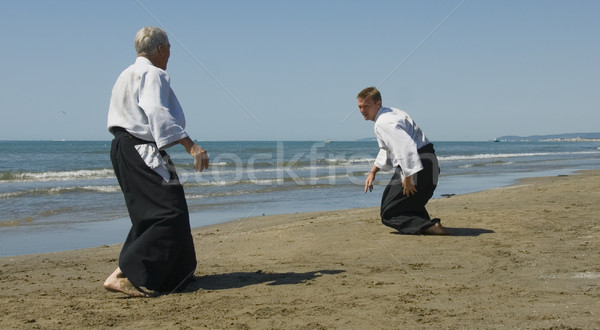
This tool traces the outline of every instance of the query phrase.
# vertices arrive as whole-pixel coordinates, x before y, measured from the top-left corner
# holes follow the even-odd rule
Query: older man
[[[148,296],[163,292],[170,292],[184,287],[185,283],[192,278],[196,267],[196,259],[189,221],[189,215],[182,185],[178,181],[177,172],[164,149],[180,143],[193,158],[195,170],[201,171],[209,166],[209,159],[205,150],[194,143],[185,130],[185,119],[183,111],[170,85],[170,76],[165,72],[170,55],[170,44],[165,31],[155,27],[145,27],[137,32],[134,41],[137,57],[135,63],[122,72],[113,87],[108,116],[108,129],[114,136],[111,148],[111,159],[116,176],[124,195],[132,226],[121,251],[117,269],[105,280],[104,287],[110,291],[124,293],[131,296]]]
[[[372,191],[374,178],[379,170],[395,168],[395,172],[383,193],[381,205],[381,217],[383,224],[393,228],[404,234],[425,234],[444,235],[449,233],[441,224],[438,219],[431,220],[425,206],[436,188],[439,171],[438,162],[433,146],[421,130],[407,113],[399,109],[382,107],[381,93],[374,87],[369,87],[362,90],[357,96],[359,109],[365,120],[370,120],[375,122],[374,130],[380,147],[380,151],[368,176],[365,183],[365,192]]]

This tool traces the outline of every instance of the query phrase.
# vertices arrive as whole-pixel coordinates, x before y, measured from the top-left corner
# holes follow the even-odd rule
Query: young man
[[[421,234],[444,235],[450,234],[441,224],[439,219],[431,219],[425,207],[431,197],[437,185],[439,170],[438,162],[433,146],[420,129],[406,112],[393,108],[382,107],[381,93],[374,87],[367,87],[357,95],[359,109],[364,118],[375,122],[374,129],[380,149],[379,153],[365,183],[365,192],[373,190],[373,182],[377,172],[381,169],[387,170],[395,167],[395,171],[390,182],[383,192],[381,207],[381,217],[383,224],[393,228],[404,234]]]

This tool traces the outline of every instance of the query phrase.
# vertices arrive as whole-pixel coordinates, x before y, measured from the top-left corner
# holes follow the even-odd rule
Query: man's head
[[[170,44],[166,33],[162,29],[155,27],[144,27],[137,32],[134,41],[134,45],[136,50],[137,56],[142,56],[147,58],[156,66],[164,70],[166,70],[168,60],[170,56]]]
[[[381,93],[374,87],[367,87],[360,92],[357,96],[358,104],[359,109],[365,120],[370,120],[374,121],[380,108],[382,104]]]

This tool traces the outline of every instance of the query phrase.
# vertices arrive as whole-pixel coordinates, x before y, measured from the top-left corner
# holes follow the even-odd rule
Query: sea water
[[[364,181],[378,151],[377,143],[373,141],[225,141],[221,142],[199,142],[210,154],[210,168],[200,173],[194,172],[191,158],[180,145],[168,150],[185,190],[193,227],[197,227],[255,216],[378,206],[384,188],[391,176],[391,172],[379,172],[373,192],[364,194]],[[0,141],[0,151],[4,160],[0,163],[0,256],[49,252],[119,243],[124,240],[130,225],[124,201],[110,162],[110,141]],[[600,168],[600,142],[433,142],[440,162],[441,174],[435,198],[478,191],[512,184],[519,178],[537,176],[568,175],[577,170]]]

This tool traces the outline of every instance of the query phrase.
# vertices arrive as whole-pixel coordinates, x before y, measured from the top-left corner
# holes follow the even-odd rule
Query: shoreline
[[[106,221],[55,225],[21,226],[6,226],[0,229],[4,231],[0,238],[0,257],[67,251],[122,243],[130,227],[129,217],[125,217]],[[564,168],[560,169],[532,172],[500,173],[494,176],[484,175],[452,176],[442,176],[433,200],[450,196],[455,196],[474,193],[514,185],[518,183],[520,179],[528,178],[563,175],[571,175],[581,170]],[[347,208],[339,205],[324,209],[323,204],[311,207],[295,205],[295,210],[289,213],[290,207],[289,202],[282,205],[264,205],[259,209],[252,205],[243,205],[235,210],[212,210],[190,213],[190,222],[193,230],[209,226],[251,217],[260,217],[264,214],[278,216],[285,216],[291,214],[314,212],[342,211]],[[380,201],[381,193],[391,174],[382,173],[375,191],[366,196],[362,194],[362,186],[357,186],[357,199],[361,199],[358,203],[365,204],[365,197],[371,200],[372,206],[365,207],[377,207]]]
[[[600,328],[600,322],[600,251],[600,190],[600,170],[590,170],[571,175],[522,179],[516,185],[432,200],[428,208],[432,216],[439,217],[454,236],[401,236],[380,223],[377,207],[333,211],[261,216],[193,229],[198,264],[196,275],[200,279],[191,292],[144,299],[128,298],[104,290],[101,283],[116,267],[120,244],[77,250],[0,258],[0,302],[4,307],[0,314],[0,328],[239,328],[292,328],[311,329],[334,328]]]

